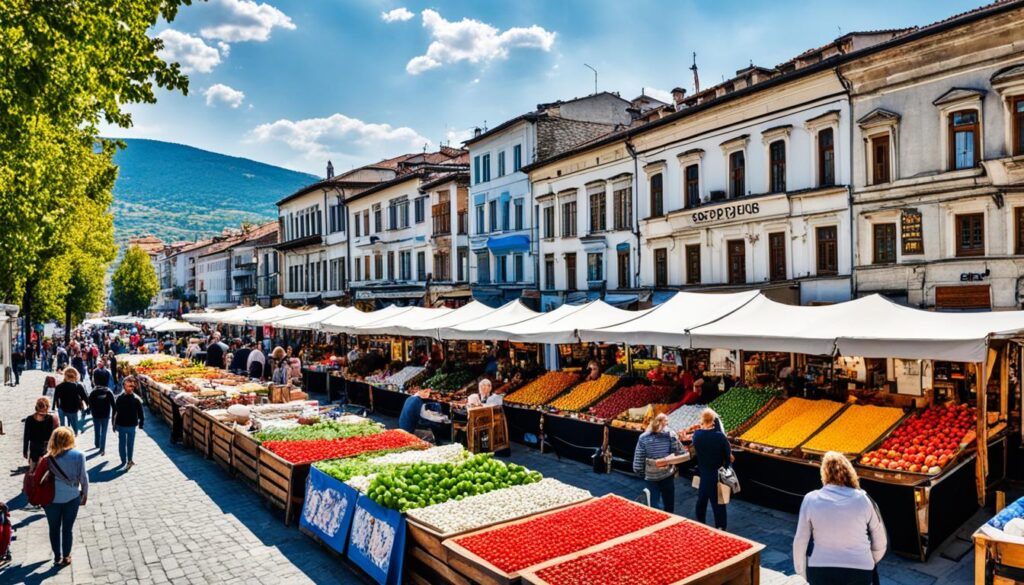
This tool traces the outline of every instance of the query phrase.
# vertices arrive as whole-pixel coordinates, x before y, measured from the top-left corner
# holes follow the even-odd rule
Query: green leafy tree
[[[145,310],[159,291],[159,285],[156,273],[150,261],[149,255],[137,246],[131,246],[126,251],[112,278],[112,301],[117,311],[123,313],[132,313]]]

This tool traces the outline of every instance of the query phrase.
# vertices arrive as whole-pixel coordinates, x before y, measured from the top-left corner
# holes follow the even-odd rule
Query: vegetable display
[[[252,436],[259,442],[280,441],[296,441],[326,439],[341,439],[350,437],[371,435],[380,433],[384,430],[381,425],[370,421],[365,421],[354,424],[348,424],[331,420],[322,420],[311,425],[303,425],[288,427],[269,428],[256,433]]]
[[[707,406],[714,410],[719,416],[727,433],[732,432],[752,417],[774,398],[779,394],[779,390],[775,388],[762,388],[736,387],[716,398]]]
[[[439,371],[422,383],[422,388],[428,388],[436,392],[443,393],[450,393],[458,390],[464,387],[476,379],[476,375],[468,369],[460,369],[456,368],[451,371]]]
[[[506,573],[512,573],[551,559],[583,550],[590,547],[659,523],[671,517],[664,512],[613,496],[606,496],[596,500],[510,525],[456,538],[455,543],[482,558]],[[679,555],[679,549],[673,546],[672,551]]]
[[[976,411],[964,404],[933,407],[909,417],[886,438],[878,449],[864,454],[860,460],[861,464],[889,470],[936,474],[956,459],[957,455],[966,443],[973,441],[976,422]]]
[[[841,408],[843,404],[827,400],[810,400],[797,397],[788,399],[768,414],[741,436],[741,440],[782,449],[792,449],[798,446],[819,428]]]
[[[837,418],[804,444],[803,448],[818,451],[836,451],[844,453],[859,454],[870,446],[886,431],[900,420],[904,414],[902,409],[869,405],[850,405]]]
[[[540,473],[531,472],[516,464],[505,464],[492,458],[490,454],[478,454],[461,463],[419,464],[403,466],[377,475],[367,490],[367,495],[380,505],[403,512],[444,502],[453,499],[460,500],[468,496],[476,495],[507,487],[541,481]]]
[[[698,404],[681,405],[679,408],[669,414],[668,426],[675,431],[683,431],[694,425],[699,424],[701,412],[709,406]]]
[[[605,419],[612,419],[631,408],[637,408],[653,403],[662,403],[668,401],[673,392],[673,388],[665,386],[637,384],[619,389],[609,396],[599,402],[590,409],[590,414]]]
[[[315,466],[322,471],[340,481],[345,482],[352,478],[385,472],[401,465],[410,465],[420,463],[455,463],[463,460],[468,456],[468,452],[458,443],[421,450],[397,452],[384,455],[368,454],[342,459],[334,459],[316,462]]]
[[[612,375],[603,374],[596,380],[582,382],[568,393],[549,403],[548,406],[559,410],[574,411],[583,410],[605,395],[619,382],[620,378]]]
[[[537,576],[552,585],[614,585],[626,583],[642,583],[652,585],[665,585],[677,582],[730,559],[750,549],[750,543],[716,532],[694,522],[683,521],[599,551],[577,557],[545,568],[537,572]]]
[[[571,372],[548,372],[520,389],[505,397],[505,402],[534,406],[539,406],[548,402],[567,388],[578,381],[579,374]]]
[[[406,366],[399,371],[386,376],[367,376],[365,380],[369,383],[383,384],[396,386],[402,388],[410,381],[426,371],[426,367],[416,366]]]
[[[580,502],[590,498],[590,493],[585,490],[570,486],[552,478],[546,478],[535,483],[496,490],[488,493],[468,497],[459,501],[453,500],[423,508],[410,510],[407,514],[410,518],[433,527],[443,534],[462,533],[486,526],[527,516],[552,508]]]
[[[317,461],[354,456],[362,453],[426,448],[430,445],[411,434],[395,429],[371,435],[329,440],[274,441],[264,442],[263,447],[294,464],[312,463]]]

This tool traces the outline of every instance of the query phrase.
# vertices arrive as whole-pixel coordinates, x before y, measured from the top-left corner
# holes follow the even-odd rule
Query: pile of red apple
[[[911,416],[892,432],[878,449],[864,454],[859,462],[863,465],[897,471],[906,471],[914,473],[938,474],[948,464],[955,459],[962,445],[970,441],[967,436],[972,433],[976,423],[976,411],[965,404],[951,405],[930,408]]]

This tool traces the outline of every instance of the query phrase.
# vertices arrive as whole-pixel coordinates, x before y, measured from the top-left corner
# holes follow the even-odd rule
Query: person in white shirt
[[[485,378],[478,383],[478,392],[469,396],[467,402],[467,407],[494,406],[499,406],[503,404],[503,397],[492,393],[492,383],[489,379]]]
[[[266,358],[256,342],[252,342],[250,345],[251,350],[248,357],[246,367],[248,374],[251,378],[262,379],[266,369]]]

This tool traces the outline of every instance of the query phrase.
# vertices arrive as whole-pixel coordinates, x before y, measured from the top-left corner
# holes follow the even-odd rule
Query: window
[[[873,224],[873,264],[887,264],[896,262],[896,223]]]
[[[663,248],[654,249],[654,265],[655,287],[664,287],[668,286],[668,272],[667,249]]]
[[[387,280],[395,280],[395,254],[392,250],[387,253]]]
[[[371,269],[371,257],[368,255],[363,257],[364,263],[364,274],[366,280],[372,280]]]
[[[493,200],[488,203],[488,207],[489,227],[491,232],[497,231],[498,227],[497,200]]]
[[[344,227],[344,221],[343,206],[339,203],[329,205],[328,212],[329,222],[328,220],[329,233],[334,233],[342,231]]]
[[[370,210],[368,209],[363,211],[363,231],[364,235],[370,235]]]
[[[501,255],[495,257],[495,283],[503,283],[508,282],[508,269],[507,262],[508,258],[507,255]]]
[[[577,289],[576,252],[566,253],[565,257],[566,265],[566,290],[573,291]]]
[[[652,175],[649,181],[650,191],[650,201],[651,217],[661,217],[664,213],[663,184],[663,175],[660,173]]]
[[[786,241],[785,232],[774,232],[769,234],[768,242],[769,254],[769,280],[774,281],[785,280],[787,271],[786,266]]]
[[[374,232],[378,233],[382,231],[382,212],[380,204],[373,204],[374,226]]]
[[[482,156],[482,181],[485,182],[491,181],[490,154],[486,154]]]
[[[361,270],[362,266],[361,262],[357,260],[354,264],[354,281],[361,281],[362,279],[361,274]]]
[[[619,230],[629,230],[632,226],[632,188],[630,183],[623,182],[613,186],[613,205],[614,229]]]
[[[485,252],[477,252],[478,284],[488,284],[490,280],[489,253]]]
[[[745,247],[745,240],[741,239],[727,241],[727,258],[728,284],[742,284],[746,282]]]
[[[465,281],[465,277],[468,267],[468,248],[464,247],[459,247],[457,253],[457,279],[461,282]]]
[[[388,209],[388,230],[395,230],[398,226],[398,205],[397,201],[392,200],[389,204]]]
[[[1015,244],[1015,254],[1024,254],[1024,207],[1016,207],[1014,210]]]
[[[473,161],[474,165],[474,184],[479,184],[481,181],[481,163],[480,156],[475,156]]]
[[[501,177],[506,174],[505,169],[506,169],[505,160],[505,151],[498,152],[497,161],[497,177]]]
[[[833,275],[838,273],[838,253],[837,230],[837,226],[816,227],[816,262],[818,275]]]
[[[522,230],[524,223],[524,203],[523,199],[517,199],[514,203],[514,230]]]
[[[522,165],[522,146],[518,144],[513,146],[513,172],[517,172],[521,169]]]
[[[770,170],[770,192],[775,193],[781,193],[786,191],[786,146],[785,141],[781,140],[773,141],[769,146]]]
[[[417,281],[424,281],[427,279],[426,260],[426,255],[424,251],[418,251],[417,254]]]
[[[359,218],[359,214],[357,214],[356,221],[354,222],[355,230],[355,236],[360,238],[361,234],[361,222]]]
[[[973,214],[966,214],[956,215],[956,256],[980,256],[984,255],[984,213],[975,213]]]
[[[374,264],[375,278],[382,281],[385,277],[383,267],[383,257],[380,253],[374,254]]]
[[[699,170],[698,164],[687,165],[684,172],[685,188],[685,194],[686,206],[689,208],[700,206]]]
[[[414,203],[415,207],[415,223],[419,224],[425,222],[425,209],[426,197],[421,197],[416,199]]]
[[[593,282],[601,281],[604,280],[603,265],[604,264],[603,253],[588,253],[587,258],[587,280]]]
[[[630,255],[629,250],[617,250],[617,262],[618,288],[625,289],[630,287]]]
[[[555,238],[555,232],[554,226],[555,222],[555,209],[553,205],[552,206],[548,206],[543,209],[544,227],[544,238]]]
[[[685,246],[685,257],[686,279],[686,284],[700,284],[701,280],[701,253],[699,244],[691,244]]]
[[[577,233],[576,201],[567,201],[562,204],[562,237],[576,237]]]
[[[513,282],[524,282],[524,256],[521,254],[515,254],[513,257]]]
[[[432,205],[432,233],[435,235],[446,235],[451,233],[451,206],[450,197],[448,192],[440,192],[438,199],[438,203]]]
[[[963,110],[949,114],[949,165],[951,169],[963,169],[977,167],[980,157],[978,110]]]
[[[404,199],[398,203],[399,219],[399,223],[398,227],[401,229],[407,228],[409,225],[409,203],[407,199]]]
[[[484,206],[485,205],[481,204],[476,206],[476,233],[479,234],[486,233],[485,221]]]
[[[1011,104],[1012,126],[1012,154],[1017,155],[1024,154],[1024,96],[1014,97]]]
[[[450,281],[450,269],[449,256],[447,252],[440,251],[433,254],[433,274],[434,280],[441,281]]]
[[[606,198],[604,190],[602,185],[601,190],[590,193],[589,197],[590,211],[590,232],[592,233],[606,230]]]
[[[505,231],[509,230],[511,222],[510,211],[510,201],[507,199],[503,199],[501,203],[502,207],[501,214],[501,229]]]
[[[834,132],[832,128],[827,128],[818,132],[817,138],[818,160],[818,182],[819,186],[824,187],[835,185],[835,162],[834,139]]]
[[[888,133],[871,137],[870,141],[872,152],[872,177],[871,184],[876,185],[890,182],[890,141]]]
[[[554,254],[545,254],[545,287],[550,290],[555,289],[555,265]]]
[[[729,171],[730,197],[741,197],[746,193],[745,186],[745,156],[743,150],[732,152],[729,156]]]

